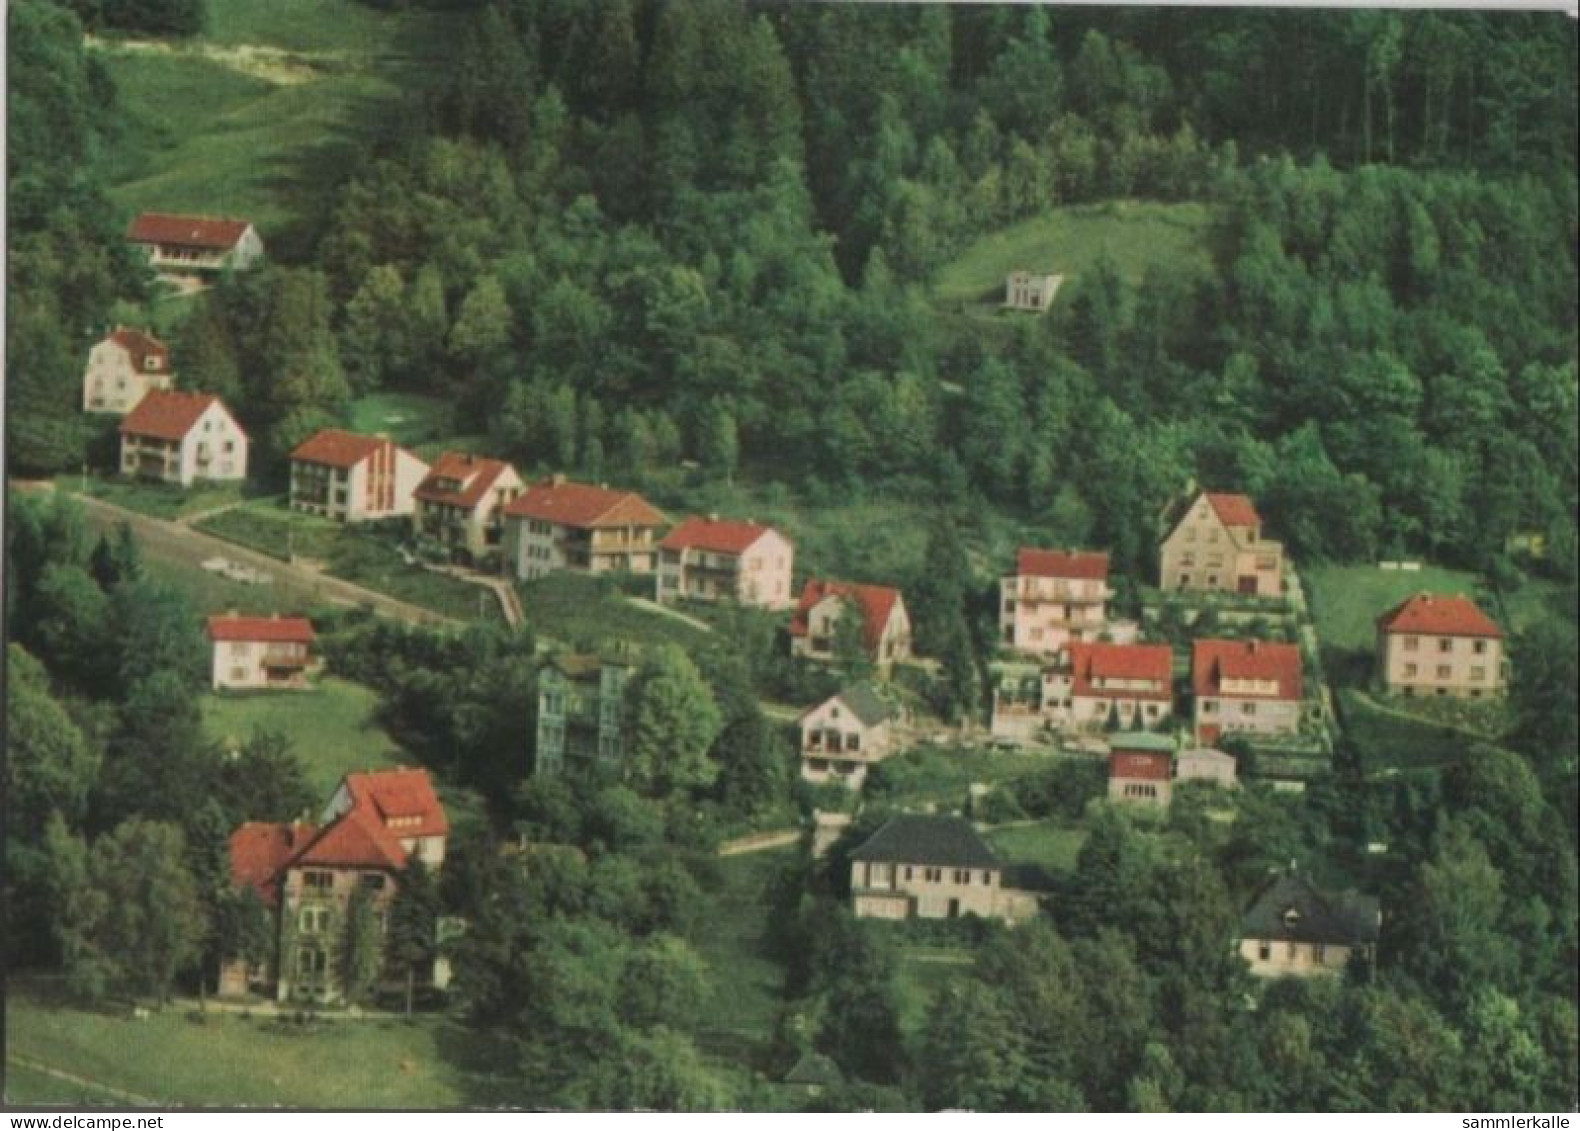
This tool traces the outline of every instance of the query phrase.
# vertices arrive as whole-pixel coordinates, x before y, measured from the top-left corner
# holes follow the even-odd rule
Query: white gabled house
[[[120,470],[124,475],[150,478],[187,487],[197,480],[238,481],[247,478],[249,442],[246,432],[216,395],[155,389],[147,394],[123,420],[119,429],[121,440]]]

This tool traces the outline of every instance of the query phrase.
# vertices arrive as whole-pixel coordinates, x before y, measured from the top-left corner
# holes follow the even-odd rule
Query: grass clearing
[[[65,473],[55,476],[56,489],[72,494],[85,495],[153,517],[171,520],[238,503],[255,496],[259,488],[249,481],[220,483],[199,482],[187,489],[175,484],[128,478],[92,476]]]
[[[441,438],[450,431],[453,414],[451,405],[439,398],[420,394],[393,392],[381,392],[358,398],[350,406],[350,429],[363,434],[386,434],[400,444],[409,446]]]
[[[1059,208],[981,237],[936,274],[932,292],[941,301],[1000,303],[1008,273],[1020,269],[1065,275],[1065,289],[1106,257],[1126,280],[1136,284],[1152,266],[1176,274],[1205,275],[1213,269],[1205,243],[1209,214],[1206,206],[1198,203],[1167,203],[1136,201],[1115,201]]]
[[[704,1051],[716,1058],[751,1067],[769,1068],[764,1061],[783,1000],[784,970],[767,952],[770,910],[765,890],[774,874],[787,863],[796,849],[786,848],[721,858],[717,864],[723,883],[695,931],[692,943],[708,966],[712,992],[703,1007],[697,1042]]]
[[[985,835],[990,844],[1008,863],[1036,865],[1050,871],[1074,871],[1077,857],[1089,831],[1059,819],[1048,819],[1029,824],[1019,824],[990,830]]]
[[[924,745],[885,759],[870,773],[868,791],[872,798],[908,806],[935,803],[947,809],[965,804],[971,783],[1000,782],[1047,769],[1054,764],[1052,758],[1032,753],[1005,753]]]
[[[540,636],[579,649],[594,649],[624,643],[647,649],[668,643],[677,645],[690,653],[720,645],[717,637],[680,618],[630,603],[613,580],[567,572],[560,572],[520,584],[521,601],[528,623]]]
[[[914,1037],[922,1030],[933,1002],[941,991],[959,979],[969,976],[975,963],[975,955],[970,949],[932,946],[900,947],[895,981],[900,1029],[907,1037]]]
[[[1392,712],[1368,695],[1351,689],[1337,691],[1340,715],[1347,735],[1361,752],[1363,766],[1368,774],[1389,770],[1413,770],[1445,765],[1457,760],[1459,752],[1477,739],[1453,729],[1418,718]]]
[[[83,1084],[67,1080],[14,1060],[8,1060],[5,1067],[5,1083],[4,1102],[10,1105],[58,1105],[65,1106],[92,1105],[124,1108],[128,1106],[125,1099],[119,1092],[89,1084]]]
[[[1486,604],[1479,577],[1469,572],[1424,565],[1420,571],[1385,571],[1373,565],[1323,565],[1308,566],[1301,572],[1308,583],[1313,621],[1324,647],[1371,652],[1375,645],[1375,621],[1378,616],[1413,594],[1424,591],[1453,594],[1462,593]]]
[[[376,721],[377,693],[361,685],[335,677],[321,676],[312,692],[207,694],[201,701],[204,725],[211,738],[228,743],[245,742],[257,728],[277,731],[289,738],[303,766],[314,794],[327,799],[343,776],[350,771],[391,767],[410,761]]]

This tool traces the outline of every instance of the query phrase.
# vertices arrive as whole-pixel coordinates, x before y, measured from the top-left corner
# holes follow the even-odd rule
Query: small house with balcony
[[[1194,698],[1194,726],[1197,740],[1209,744],[1231,733],[1268,736],[1297,734],[1300,728],[1303,699],[1301,656],[1297,645],[1262,641],[1205,639],[1193,642],[1192,679]]]
[[[90,349],[83,381],[83,411],[124,415],[136,406],[150,391],[172,389],[174,381],[168,346],[147,331],[118,327]]]
[[[412,516],[414,535],[437,542],[457,558],[476,564],[500,552],[504,539],[504,515],[506,506],[520,494],[523,484],[515,469],[507,462],[463,452],[443,452],[414,490]]]
[[[749,522],[729,521],[714,515],[706,517],[689,517],[659,542],[658,600],[666,603],[681,599],[734,602],[773,610],[789,608],[795,602],[791,588],[794,554],[793,544],[774,528]]]
[[[146,253],[152,267],[161,274],[179,276],[211,274],[227,270],[245,270],[261,260],[264,253],[262,240],[253,225],[246,220],[151,212],[144,212],[134,217],[127,231],[128,242]]]
[[[120,469],[123,475],[156,480],[188,487],[200,480],[223,482],[246,479],[250,438],[216,395],[156,389],[147,393],[120,423]]]
[[[1167,808],[1170,803],[1172,791],[1174,744],[1172,739],[1161,735],[1139,733],[1135,734],[1116,734],[1111,738],[1108,768],[1108,798],[1113,803]]]
[[[1292,871],[1276,877],[1263,887],[1242,917],[1239,955],[1248,962],[1251,974],[1259,977],[1308,976],[1332,976],[1342,974],[1352,960],[1373,962],[1383,920],[1378,899],[1351,891],[1332,893],[1321,890],[1305,877]]]
[[[911,657],[911,623],[902,595],[898,590],[885,586],[813,579],[806,582],[789,626],[792,655],[829,662],[836,658],[836,634],[841,620],[848,616],[856,618],[859,626],[854,638],[867,657],[882,669]]]
[[[836,780],[856,789],[863,784],[869,767],[896,751],[901,711],[871,684],[863,682],[848,687],[804,713],[799,720],[802,779],[815,784]]]
[[[427,464],[386,437],[361,435],[338,429],[322,429],[290,452],[290,508],[350,524],[412,514],[416,506],[415,492],[430,470]]]
[[[311,622],[307,618],[271,616],[266,617],[230,615],[208,617],[207,630],[212,649],[211,683],[213,690],[301,690],[307,687],[306,672],[311,660],[311,649],[315,636]]]
[[[1209,593],[1231,593],[1260,597],[1280,597],[1283,592],[1283,548],[1281,543],[1263,537],[1263,523],[1252,501],[1246,495],[1200,491],[1173,516],[1160,547],[1160,586],[1163,590]]]
[[[531,580],[562,569],[593,574],[616,572],[651,574],[658,568],[660,534],[669,526],[669,519],[635,492],[572,482],[559,474],[530,486],[504,510],[507,524],[506,553],[516,577]]]
[[[1425,593],[1414,595],[1377,618],[1376,648],[1378,678],[1388,692],[1408,696],[1479,698],[1501,695],[1506,690],[1506,666],[1503,629],[1466,596]]]
[[[1109,557],[1106,553],[1023,548],[1018,552],[1015,572],[1000,579],[1000,627],[1002,643],[1013,650],[1033,654],[1055,655],[1069,643],[1096,640],[1107,626],[1106,603],[1112,594],[1107,584]]]
[[[969,915],[999,919],[1012,924],[1035,917],[1039,912],[1038,892],[1007,882],[1014,874],[971,824],[960,817],[906,814],[892,817],[851,854],[851,889],[854,914],[859,918],[902,920],[911,918],[952,919]]]

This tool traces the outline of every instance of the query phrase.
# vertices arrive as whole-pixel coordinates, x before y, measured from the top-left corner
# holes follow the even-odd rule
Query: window
[[[1403,641],[1403,651],[1413,652],[1418,650],[1420,641],[1418,637],[1414,636],[1406,636]]]
[[[1256,713],[1256,704],[1251,702],[1242,703],[1242,714],[1246,716],[1254,716]]]
[[[321,932],[326,928],[328,921],[328,909],[321,906],[309,906],[301,909],[298,921],[299,930],[305,934],[315,934]]]
[[[1451,665],[1438,665],[1436,668],[1436,676],[1440,679],[1446,679],[1451,677],[1452,671]]]
[[[1486,677],[1486,667],[1478,666],[1470,668],[1470,680],[1480,682],[1485,681]]]
[[[1438,649],[1440,653],[1451,653],[1453,649],[1453,640],[1450,638],[1440,638],[1438,642]]]
[[[319,890],[326,890],[332,887],[333,881],[333,876],[331,872],[319,870],[311,870],[303,872],[303,884],[305,888]]]
[[[1487,653],[1487,642],[1484,640],[1473,640],[1472,649],[1475,654],[1480,655]]]
[[[1264,941],[1258,944],[1258,958],[1263,961],[1268,961],[1271,957],[1271,943]]]
[[[1321,965],[1325,964],[1325,944],[1318,943],[1313,945],[1312,951],[1314,960],[1316,964]]]
[[[1217,704],[1216,700],[1207,699],[1201,701],[1201,710],[1204,715],[1208,715],[1215,714],[1217,710]]]
[[[970,874],[969,870],[959,869],[954,870],[954,882],[957,884],[969,884],[970,880]]]
[[[1218,584],[1218,579],[1217,575],[1209,574],[1205,583],[1210,586],[1214,586]]]
[[[942,882],[942,868],[926,868],[924,871],[924,881],[934,883]]]
[[[1411,663],[1406,663],[1403,668],[1403,673],[1405,677],[1416,677],[1418,670],[1418,665]]]
[[[230,669],[230,679],[234,681],[244,681],[247,677],[247,670],[243,667],[235,666]]]
[[[984,871],[982,874],[982,883],[986,886],[992,886],[993,882],[993,873],[990,871]]]
[[[385,887],[386,877],[381,874],[373,873],[367,873],[359,876],[359,883],[362,888],[371,891],[381,891]]]

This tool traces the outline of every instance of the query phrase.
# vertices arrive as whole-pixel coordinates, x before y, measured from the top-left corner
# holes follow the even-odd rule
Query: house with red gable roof
[[[1111,802],[1167,807],[1171,801],[1173,778],[1173,743],[1170,738],[1144,734],[1116,735],[1111,739],[1108,768],[1108,796]]]
[[[317,432],[290,452],[290,509],[351,523],[413,514],[416,490],[431,470],[425,462],[386,437],[363,435],[330,427]]]
[[[688,518],[659,542],[658,601],[667,603],[680,598],[710,601],[724,600],[775,610],[789,608],[793,603],[791,588],[794,548],[787,538],[771,527],[745,522],[725,520],[714,515]]]
[[[211,680],[213,690],[300,690],[308,688],[305,673],[311,662],[310,650],[315,636],[310,620],[301,617],[259,616],[241,616],[232,614],[208,617],[207,630],[212,649]]]
[[[1273,598],[1283,594],[1283,548],[1281,543],[1262,537],[1263,523],[1251,499],[1241,494],[1202,491],[1172,518],[1160,548],[1160,587],[1166,591],[1225,592]]]
[[[506,554],[518,579],[533,579],[562,569],[594,574],[610,572],[653,573],[658,567],[660,534],[671,524],[668,517],[634,492],[573,482],[558,474],[530,486],[506,508]]]
[[[509,463],[464,452],[444,452],[413,491],[413,530],[416,535],[436,540],[454,554],[476,563],[500,551],[503,543],[505,507],[523,490],[522,480]]]
[[[1108,553],[1020,548],[1014,573],[1001,578],[1000,626],[1002,643],[1020,652],[1054,655],[1072,641],[1095,641],[1107,626],[1106,603],[1112,593],[1107,584],[1109,557]]]
[[[83,411],[124,415],[137,405],[149,391],[171,389],[174,381],[168,346],[147,331],[119,326],[92,347],[83,379]]]
[[[251,223],[245,220],[150,212],[134,217],[127,231],[127,240],[147,253],[151,265],[162,274],[184,275],[250,268],[264,255],[263,242]]]
[[[1056,663],[1043,673],[1043,714],[1057,730],[1099,731],[1112,726],[1127,729],[1137,727],[1156,728],[1173,715],[1173,651],[1168,644],[1121,644],[1099,642],[1069,644]]]
[[[1376,623],[1378,677],[1387,691],[1408,696],[1426,695],[1477,698],[1503,694],[1507,680],[1503,630],[1470,599],[1462,595],[1448,595],[1423,592],[1414,595],[1380,616]]]
[[[238,481],[246,478],[250,439],[223,403],[215,395],[158,389],[148,392],[120,423],[121,470],[124,475],[151,478],[187,487],[197,480]]]
[[[415,858],[434,869],[442,866],[448,823],[426,770],[400,769],[347,774],[317,824],[248,822],[235,830],[228,841],[232,886],[253,888],[273,916],[274,962],[257,964],[235,957],[223,965],[221,993],[241,993],[261,982],[279,1000],[337,1001],[344,996],[343,954],[353,899],[360,896],[370,903],[380,931],[404,873]]]
[[[1300,728],[1303,701],[1302,664],[1299,648],[1293,644],[1248,640],[1201,639],[1194,642],[1192,664],[1195,733],[1198,740],[1210,745],[1222,735],[1236,732],[1263,735],[1296,734]]]
[[[792,655],[825,661],[834,659],[836,625],[847,615],[859,616],[861,624],[861,641],[868,657],[882,668],[910,658],[912,638],[911,622],[900,591],[886,586],[813,579],[806,582],[789,626]]]

